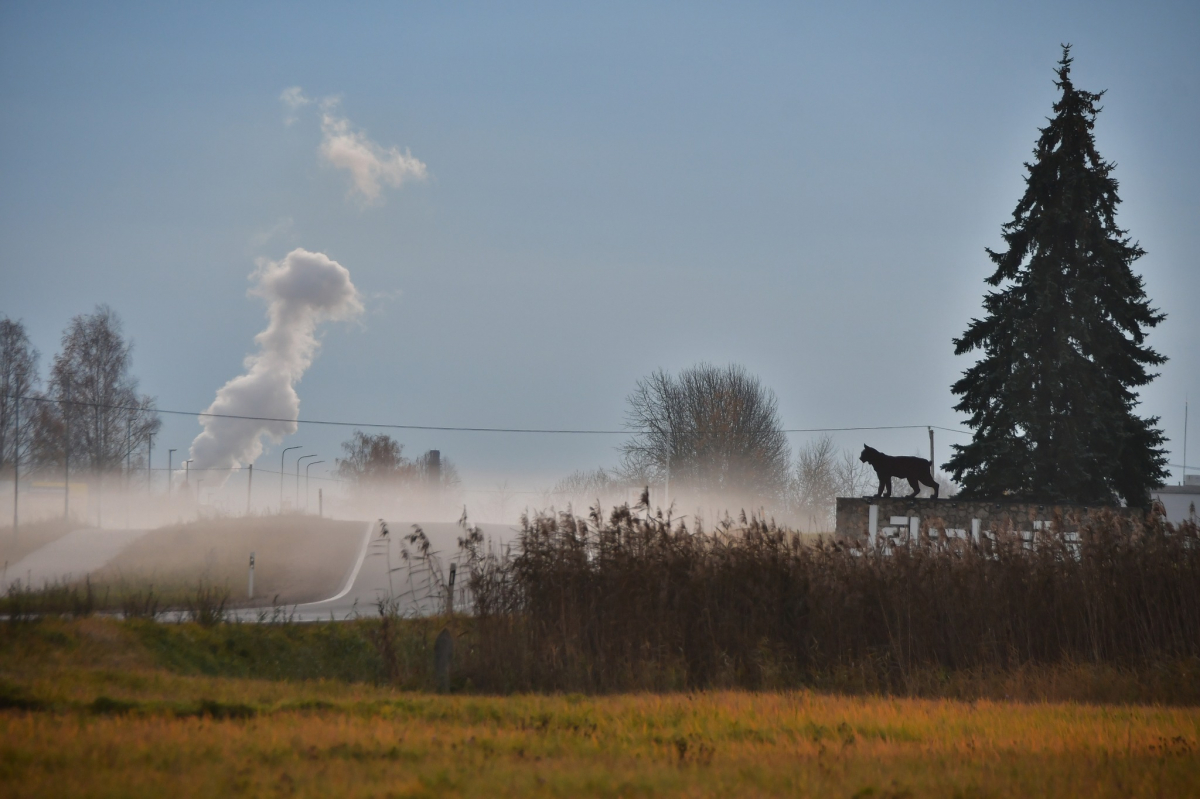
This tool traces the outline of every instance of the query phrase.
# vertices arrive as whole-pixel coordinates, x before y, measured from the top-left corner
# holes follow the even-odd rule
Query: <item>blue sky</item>
[[[1143,395],[1145,414],[1160,415],[1178,464],[1184,397],[1200,398],[1200,155],[1200,7],[1193,3],[633,4],[95,4],[7,3],[0,7],[0,95],[7,113],[0,150],[0,313],[23,319],[47,364],[70,317],[105,301],[120,313],[135,344],[135,372],[162,408],[203,409],[241,366],[265,320],[262,300],[245,295],[256,258],[281,259],[296,246],[324,253],[348,269],[368,308],[358,322],[324,326],[321,352],[298,386],[302,417],[438,425],[618,428],[634,381],[659,366],[673,371],[702,360],[743,363],[775,390],[788,428],[928,424],[959,427],[949,386],[967,365],[950,343],[979,311],[992,248],[1022,191],[1022,169],[1057,93],[1051,81],[1061,42],[1074,43],[1076,85],[1108,92],[1096,132],[1100,153],[1116,163],[1124,202],[1118,219],[1150,253],[1137,264],[1153,302],[1169,315],[1149,340],[1171,360]],[[511,474],[532,485],[572,469],[615,463],[614,439],[413,433],[399,436],[413,453],[439,447],[482,485]],[[426,177],[382,187],[372,203],[322,153],[321,98],[333,98],[332,114],[385,152],[394,147],[425,164]],[[332,461],[347,430],[304,428],[281,446],[298,443]],[[897,452],[925,451],[924,431],[871,433],[872,444]],[[159,446],[185,448],[200,429],[194,419],[169,417]],[[279,95],[295,86],[314,102],[291,113]]]

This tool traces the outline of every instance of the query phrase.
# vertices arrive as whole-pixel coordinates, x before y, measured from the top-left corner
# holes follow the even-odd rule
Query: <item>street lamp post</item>
[[[307,511],[308,504],[308,499],[310,494],[309,489],[309,470],[312,466],[326,462],[322,460],[312,462],[306,465],[305,470],[305,511]]]
[[[193,459],[188,459],[184,462],[185,468],[185,487],[190,489],[190,463],[193,462]]]
[[[300,465],[301,461],[306,460],[304,459],[319,457],[316,453],[299,457],[297,460],[296,467],[295,503],[297,509],[299,508],[298,495],[299,487]]]
[[[298,446],[289,447],[284,449],[281,454],[280,486],[280,513],[283,513],[283,493],[284,469],[284,459],[287,452],[293,449],[299,449],[303,446],[297,445]]]
[[[173,448],[168,450],[168,490],[167,492],[168,496],[172,493],[173,483],[173,474],[172,470],[173,454],[177,450]]]

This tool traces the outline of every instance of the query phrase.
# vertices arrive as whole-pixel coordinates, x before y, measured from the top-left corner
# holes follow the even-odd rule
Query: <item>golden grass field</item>
[[[1007,797],[1011,796],[1180,797],[1200,795],[1200,708],[838,697],[806,691],[768,692],[719,691],[689,694],[441,696],[348,682],[236,679],[169,672],[142,642],[148,624],[88,618],[77,621],[50,620],[0,628],[0,756],[0,794],[13,797],[88,796],[682,796]]]

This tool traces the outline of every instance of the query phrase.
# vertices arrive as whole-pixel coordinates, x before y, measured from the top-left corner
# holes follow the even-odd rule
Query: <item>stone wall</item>
[[[837,498],[836,511],[836,531],[839,536],[864,540],[873,546],[877,536],[894,540],[907,540],[923,533],[932,538],[954,537],[978,541],[982,535],[1005,529],[1021,532],[1027,541],[1032,541],[1038,530],[1049,529],[1057,513],[1061,518],[1064,532],[1076,532],[1082,524],[1099,513],[1111,513],[1128,518],[1140,519],[1143,513],[1138,509],[1104,506],[1090,506],[1070,504],[1045,504],[1005,501],[960,501],[955,499],[865,498]]]

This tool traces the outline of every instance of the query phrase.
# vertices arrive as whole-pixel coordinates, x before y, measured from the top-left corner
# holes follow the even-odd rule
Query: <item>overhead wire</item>
[[[619,429],[489,427],[403,424],[399,423],[356,422],[321,419],[288,419],[284,418],[142,407],[40,397],[19,397],[23,400],[128,411],[209,418],[216,418],[268,422],[376,429],[390,429],[447,432],[473,432],[527,434],[625,435],[644,433],[649,431],[635,428]],[[807,433],[923,429],[932,429],[959,434],[970,435],[969,431],[933,425],[894,425],[815,428],[784,428],[781,433]]]

